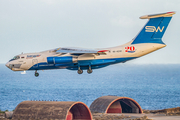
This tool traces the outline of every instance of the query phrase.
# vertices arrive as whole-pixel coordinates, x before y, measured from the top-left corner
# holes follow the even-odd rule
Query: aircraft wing
[[[76,48],[58,48],[54,50],[55,52],[60,53],[66,53],[79,54],[86,54],[84,53],[88,54],[87,53],[91,54],[95,53],[93,54],[98,53],[104,53],[110,50],[96,50],[90,49]]]

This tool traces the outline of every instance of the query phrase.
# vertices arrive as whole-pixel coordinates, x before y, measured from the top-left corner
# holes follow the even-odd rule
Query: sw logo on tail
[[[168,12],[166,13],[150,15],[146,15],[139,18],[144,19],[149,19],[149,20],[145,26],[135,38],[126,44],[115,47],[97,50],[84,49],[76,48],[58,48],[42,52],[34,53],[21,54],[16,56],[12,59],[6,64],[7,67],[14,71],[20,71],[35,70],[35,77],[39,76],[38,70],[59,69],[77,70],[78,74],[82,74],[84,69],[85,70],[90,74],[90,73],[94,72],[91,70],[101,68],[111,65],[111,64],[122,63],[142,56],[157,50],[166,46],[163,42],[162,38],[165,32],[172,17],[175,13],[176,12]]]
[[[157,29],[155,26],[146,26],[145,28],[147,33],[148,32],[158,32],[158,31],[162,32],[164,28],[164,25],[161,29],[158,25]]]

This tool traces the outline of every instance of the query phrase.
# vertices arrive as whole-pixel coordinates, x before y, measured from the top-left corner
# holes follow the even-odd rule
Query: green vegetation
[[[8,111],[9,110],[1,111],[0,109],[0,113],[4,113]]]

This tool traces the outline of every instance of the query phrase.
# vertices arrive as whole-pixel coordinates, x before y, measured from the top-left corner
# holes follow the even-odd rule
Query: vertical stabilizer
[[[171,19],[173,14],[175,14],[175,12],[168,12],[166,13],[150,15],[146,15],[139,18],[144,19],[149,19],[149,21],[147,23],[140,32],[134,40],[133,40],[132,44],[147,43],[153,43],[164,44],[162,40],[162,38],[166,30]]]

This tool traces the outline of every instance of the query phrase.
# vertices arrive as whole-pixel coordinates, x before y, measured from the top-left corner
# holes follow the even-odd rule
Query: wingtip
[[[177,13],[175,12],[177,11],[173,11],[171,12],[167,12],[167,14],[172,14],[172,15]]]

